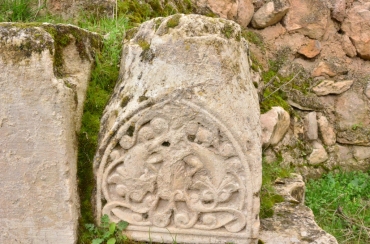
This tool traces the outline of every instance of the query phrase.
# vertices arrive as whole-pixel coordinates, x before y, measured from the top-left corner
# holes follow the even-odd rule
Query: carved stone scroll
[[[107,214],[115,223],[121,220],[129,222],[128,233],[131,238],[145,240],[186,243],[255,243],[259,224],[258,216],[259,208],[258,194],[261,182],[261,154],[258,98],[250,79],[247,55],[247,43],[240,38],[240,27],[232,22],[193,15],[186,16],[179,15],[156,19],[143,24],[124,48],[121,66],[121,79],[103,115],[99,150],[95,158],[95,168],[97,183],[97,217]],[[178,26],[169,27],[168,22],[178,20]],[[148,43],[150,48],[142,48],[143,43]]]

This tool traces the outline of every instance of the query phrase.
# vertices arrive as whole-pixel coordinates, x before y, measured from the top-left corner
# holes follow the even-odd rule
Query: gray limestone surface
[[[241,37],[240,26],[231,21],[195,15],[176,15],[165,18],[157,18],[144,23],[133,33],[129,33],[130,39],[125,40],[121,64],[120,79],[102,118],[98,152],[94,162],[97,184],[96,209],[98,218],[105,213],[114,221],[125,220],[130,223],[127,230],[129,237],[138,240],[172,243],[174,237],[178,243],[257,243],[259,227],[259,192],[261,184],[261,141],[260,115],[257,92],[251,81],[247,42]]]
[[[75,243],[77,239],[78,209],[79,205],[78,201],[76,172],[77,168],[77,140],[76,135],[79,130],[85,93],[89,79],[93,59],[91,55],[93,41],[100,38],[96,35],[82,30],[76,27],[65,25],[56,25],[42,24],[36,25],[1,23],[0,28],[0,178],[0,243]],[[63,48],[57,47],[55,39],[64,37],[66,42]],[[85,48],[83,57],[79,52],[76,43]],[[60,66],[56,68],[55,61],[57,54],[61,61]],[[79,35],[78,41],[74,35]]]

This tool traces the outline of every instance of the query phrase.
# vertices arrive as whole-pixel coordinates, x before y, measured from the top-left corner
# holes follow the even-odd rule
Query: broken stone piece
[[[318,122],[320,134],[322,139],[323,143],[328,146],[334,145],[336,142],[336,135],[334,131],[334,127],[330,124],[325,116],[320,116],[317,122]]]
[[[282,19],[289,9],[289,4],[287,1],[283,0],[278,0],[280,1],[273,1],[265,3],[262,7],[255,12],[252,19],[252,25],[254,28],[258,28],[258,29],[267,27],[273,25],[277,23]]]
[[[312,72],[312,76],[315,77],[326,75],[332,77],[336,75],[337,75],[334,65],[331,64],[324,61],[321,61],[314,69]]]
[[[315,141],[313,143],[313,150],[308,159],[308,160],[311,165],[316,165],[326,161],[328,159],[328,155],[325,149],[319,142]]]
[[[334,237],[323,230],[316,224],[312,210],[304,205],[305,188],[305,184],[301,175],[297,174],[291,174],[289,178],[279,179],[277,183],[273,186],[278,194],[284,197],[285,201],[281,203],[278,203],[273,207],[274,213],[273,217],[267,218],[261,220],[261,230],[259,239],[266,244],[277,244],[310,243],[333,244],[339,244]]]
[[[99,147],[94,163],[97,181],[96,209],[98,219],[105,213],[114,221],[124,220],[129,222],[126,234],[134,240],[172,243],[175,236],[178,243],[256,243],[258,236],[259,193],[261,184],[261,131],[258,96],[250,77],[247,42],[240,37],[241,29],[235,22],[195,15],[177,15],[151,20],[142,24],[133,38],[125,41],[120,70],[121,78],[103,115]]]
[[[323,80],[322,82],[313,88],[314,93],[319,96],[321,96],[331,94],[340,94],[348,90],[352,85],[354,81],[352,80],[348,80],[338,81],[336,82],[332,80]]]
[[[310,40],[310,41],[301,47],[297,52],[303,55],[308,58],[312,58],[316,56],[320,53],[321,49],[321,43],[317,40]]]
[[[308,140],[316,140],[318,137],[318,128],[316,116],[316,112],[309,112],[305,117],[305,123],[306,135]]]
[[[100,36],[71,25],[0,23],[0,147],[0,177],[1,181],[0,194],[0,243],[56,243],[67,244],[76,243],[79,212],[79,202],[77,188],[77,134],[80,128],[84,99],[94,59],[93,55],[99,48]],[[64,44],[60,45],[58,40],[63,39]]]
[[[284,110],[283,108],[279,107],[274,107],[264,114],[261,115],[262,138],[262,143],[264,147],[271,145],[275,145],[281,141],[288,129],[290,124],[290,117],[289,113]]]

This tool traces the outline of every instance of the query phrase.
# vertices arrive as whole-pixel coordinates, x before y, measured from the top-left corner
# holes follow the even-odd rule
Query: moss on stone
[[[63,58],[63,49],[75,39],[75,45],[81,59],[86,60],[92,58],[97,50],[101,48],[101,37],[97,35],[74,26],[68,25],[56,25],[36,23],[4,23],[0,25],[0,30],[3,42],[0,45],[6,51],[2,54],[14,63],[17,63],[23,60],[31,57],[33,53],[41,54],[42,51],[48,49],[53,57],[54,72],[57,77],[62,77],[64,74],[63,67],[64,63]],[[24,31],[26,38],[19,44],[6,44],[8,40],[19,37],[20,31]],[[48,38],[43,30],[50,34],[52,39]]]
[[[180,20],[182,16],[180,15],[182,14],[177,14],[173,16],[167,21],[166,26],[169,28],[174,28],[179,25]]]

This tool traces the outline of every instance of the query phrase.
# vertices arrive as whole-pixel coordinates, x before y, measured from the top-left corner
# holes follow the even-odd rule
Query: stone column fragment
[[[195,15],[176,15],[165,18],[158,18],[144,23],[134,33],[128,33],[131,39],[125,41],[121,64],[120,79],[102,118],[99,149],[95,158],[95,170],[97,182],[97,217],[107,214],[113,221],[125,220],[130,223],[127,232],[130,237],[137,240],[172,243],[174,237],[178,243],[256,243],[258,235],[259,192],[261,184],[261,151],[258,95],[251,81],[248,59],[248,45],[240,34],[240,28],[235,22]]]
[[[0,243],[64,243],[69,244],[77,242],[77,228],[79,212],[76,175],[77,165],[77,140],[76,135],[80,127],[84,99],[93,60],[92,54],[94,49],[99,47],[100,36],[69,25],[29,24],[0,23],[0,174]]]

